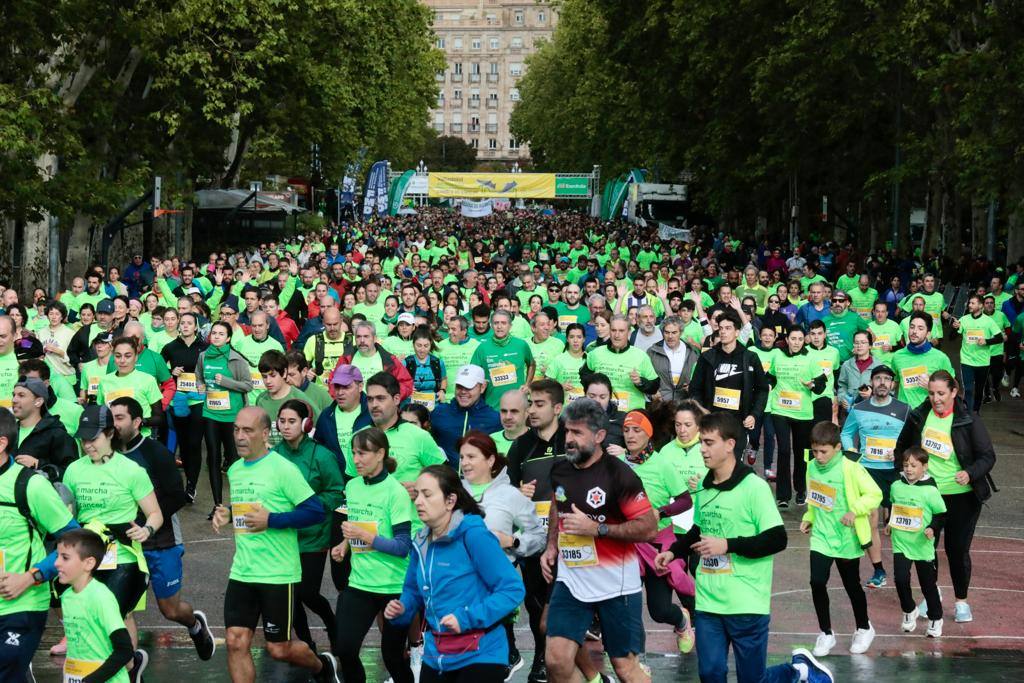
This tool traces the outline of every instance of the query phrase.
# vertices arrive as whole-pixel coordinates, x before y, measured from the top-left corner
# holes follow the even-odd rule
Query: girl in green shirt
[[[571,401],[583,397],[584,393],[579,374],[580,369],[586,361],[586,354],[583,349],[585,330],[582,324],[573,323],[566,327],[566,343],[565,350],[551,361],[542,376],[561,383],[565,392],[566,400]]]

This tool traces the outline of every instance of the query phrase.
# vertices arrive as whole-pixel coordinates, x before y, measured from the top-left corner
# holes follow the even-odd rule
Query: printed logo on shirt
[[[556,500],[559,502],[566,502],[567,498],[564,487],[558,486],[556,489],[555,494]]]
[[[739,374],[742,372],[735,363],[723,363],[718,366],[715,371],[715,381],[720,381]]]
[[[604,490],[599,487],[595,487],[588,490],[586,498],[587,502],[591,507],[596,509],[602,507],[606,501],[606,494]]]

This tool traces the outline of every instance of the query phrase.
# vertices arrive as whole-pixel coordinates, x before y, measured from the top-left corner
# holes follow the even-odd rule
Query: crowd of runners
[[[65,635],[49,654],[63,657],[65,682],[140,681],[149,661],[132,614],[145,608],[150,589],[162,615],[186,629],[203,661],[218,647],[205,614],[184,600],[199,577],[184,576],[181,510],[198,505],[218,534],[233,534],[235,551],[221,579],[230,680],[256,680],[251,644],[260,625],[269,655],[324,681],[364,682],[363,640],[378,629],[383,664],[393,682],[503,682],[527,665],[529,682],[650,681],[643,613],[674,630],[679,653],[696,658],[701,681],[726,681],[730,648],[738,681],[830,681],[826,657],[835,649],[868,653],[880,621],[938,639],[947,621],[970,622],[971,543],[983,503],[994,491],[995,453],[981,416],[988,401],[1019,400],[1024,313],[1024,262],[973,281],[961,315],[926,261],[828,244],[787,248],[700,229],[692,243],[665,241],[635,226],[577,215],[512,212],[478,220],[430,209],[418,215],[350,225],[188,260],[136,254],[124,269],[93,267],[56,298],[0,286],[0,627],[0,681],[24,682],[47,623]],[[774,557],[788,546],[785,518],[809,537],[808,581],[820,632],[812,650],[795,650],[789,663],[767,667]],[[834,565],[857,626],[850,642],[837,643],[827,585]],[[870,592],[893,582],[903,614],[885,614],[871,605]],[[943,543],[954,595],[938,591],[936,548]],[[533,634],[533,661],[523,661],[513,626],[523,621]],[[583,645],[599,640],[610,668]],[[323,624],[327,642],[317,642],[311,628]],[[869,577],[859,571],[865,553],[873,566]],[[337,593],[321,591],[326,571]]]

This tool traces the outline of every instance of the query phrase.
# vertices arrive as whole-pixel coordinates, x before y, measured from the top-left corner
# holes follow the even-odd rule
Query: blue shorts
[[[642,619],[642,591],[591,603],[577,600],[563,582],[555,581],[549,603],[547,626],[547,637],[563,637],[583,645],[586,632],[596,614],[600,621],[604,648],[610,658],[623,658],[644,652],[645,642],[645,631]]]
[[[22,683],[30,679],[27,674],[30,663],[42,637],[47,619],[47,610],[35,612],[21,612],[0,616],[0,681],[15,683]]]
[[[167,549],[143,551],[150,571],[150,581],[155,597],[159,600],[173,597],[180,591],[183,577],[182,560],[184,549],[184,545],[177,545]]]

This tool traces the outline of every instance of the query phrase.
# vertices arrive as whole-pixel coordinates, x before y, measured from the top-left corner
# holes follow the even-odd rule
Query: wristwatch
[[[34,568],[31,573],[31,574],[35,587],[47,582],[46,581],[45,577],[39,568]]]
[[[512,544],[512,548],[517,549],[520,547],[520,538],[518,537],[514,537],[513,540]]]
[[[603,537],[607,536],[609,532],[609,528],[607,524],[603,523],[599,523],[597,530],[597,537]]]
[[[149,535],[148,538],[152,538],[155,534],[155,530],[151,525],[147,524],[144,527],[147,531]]]

